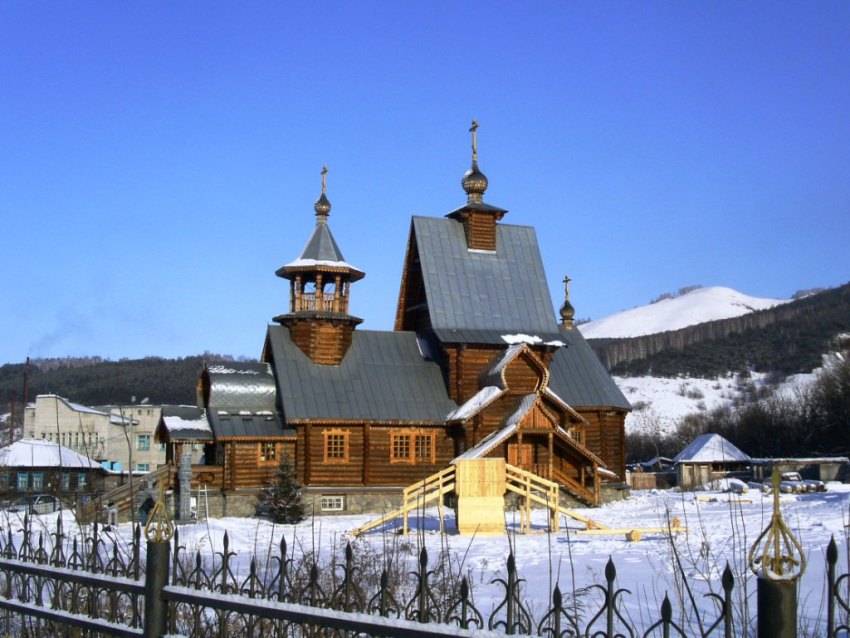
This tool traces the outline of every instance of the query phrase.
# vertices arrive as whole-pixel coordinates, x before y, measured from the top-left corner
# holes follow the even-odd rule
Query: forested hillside
[[[28,394],[31,401],[37,394],[54,393],[84,405],[130,404],[135,396],[136,403],[146,399],[153,404],[195,404],[195,383],[205,361],[232,361],[233,357],[207,354],[175,359],[152,357],[134,360],[107,361],[96,357],[37,360],[31,361]],[[23,400],[24,367],[23,363],[0,365],[0,412],[7,412],[13,392],[19,402]]]
[[[681,374],[706,377],[713,377],[730,371],[749,370],[787,374],[810,371],[820,364],[821,355],[826,352],[831,339],[841,332],[850,332],[850,283],[840,287],[773,308],[733,318],[708,322],[674,331],[626,339],[592,339],[588,341],[608,369],[615,374],[626,376],[652,375],[657,376],[675,376]]]

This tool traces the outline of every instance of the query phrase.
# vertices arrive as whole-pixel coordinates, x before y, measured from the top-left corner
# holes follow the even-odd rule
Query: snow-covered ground
[[[709,287],[696,289],[680,296],[624,311],[582,324],[578,327],[585,338],[620,338],[633,337],[675,330],[705,322],[739,316],[758,310],[769,308],[790,301],[786,300],[751,297],[727,287]]]
[[[547,606],[550,592],[557,581],[564,592],[578,592],[583,626],[602,605],[601,594],[588,586],[605,583],[604,570],[610,556],[617,569],[617,586],[631,590],[622,596],[623,611],[641,632],[659,617],[658,609],[665,594],[669,594],[679,621],[685,614],[693,622],[687,595],[678,576],[669,538],[662,534],[645,534],[640,542],[627,542],[621,534],[607,536],[579,535],[577,521],[565,520],[571,529],[554,534],[545,533],[545,511],[533,513],[534,533],[474,538],[439,534],[436,510],[428,510],[422,519],[424,531],[402,539],[391,528],[367,533],[354,542],[355,552],[384,552],[390,544],[413,571],[419,548],[424,544],[431,558],[431,569],[443,549],[453,571],[469,575],[475,603],[486,617],[501,599],[502,589],[491,581],[505,577],[506,558],[513,545],[520,577],[526,579],[522,586],[523,598],[538,620]],[[664,527],[668,517],[678,517],[688,529],[673,538],[688,585],[705,619],[714,619],[716,611],[706,592],[720,592],[720,575],[728,561],[736,578],[736,615],[745,599],[753,616],[755,609],[755,579],[746,567],[748,549],[770,520],[772,499],[752,490],[739,496],[717,492],[683,493],[672,491],[633,492],[628,500],[592,509],[581,509],[581,513],[613,528]],[[255,519],[226,518],[180,527],[180,542],[190,551],[221,552],[224,534],[228,533],[231,551],[236,551],[234,572],[240,581],[247,576],[251,553],[261,555],[261,565],[269,553],[275,554],[282,534],[297,553],[316,552],[326,563],[334,553],[338,557],[348,531],[372,519],[368,515],[314,518],[295,526],[277,526]],[[809,563],[799,590],[800,622],[805,628],[822,627],[825,622],[824,600],[825,548],[832,535],[838,543],[840,572],[848,571],[846,527],[850,486],[830,482],[828,492],[782,496],[782,515],[803,544]],[[9,514],[0,524],[17,532],[22,527],[16,514]],[[110,531],[126,544],[132,531],[126,523]],[[50,532],[55,525],[55,515],[38,518],[36,526]],[[510,513],[506,514],[509,526],[515,530],[519,521]],[[447,513],[447,530],[454,531],[453,514]],[[744,635],[738,618],[734,635]],[[65,525],[68,531],[72,520],[68,515]]]

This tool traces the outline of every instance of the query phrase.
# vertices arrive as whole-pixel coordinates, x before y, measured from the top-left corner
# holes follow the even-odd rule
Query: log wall
[[[289,327],[291,339],[314,363],[322,365],[339,365],[351,344],[354,325],[350,323],[315,320],[293,322]]]

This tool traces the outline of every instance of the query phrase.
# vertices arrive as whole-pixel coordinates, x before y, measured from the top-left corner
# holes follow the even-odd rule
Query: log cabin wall
[[[624,431],[625,411],[605,409],[581,409],[577,410],[589,423],[585,428],[585,445],[598,456],[605,464],[607,469],[615,473],[623,480],[625,479],[625,436]]]
[[[497,251],[497,246],[496,236],[497,218],[492,213],[471,212],[464,215],[463,221],[467,242],[468,248],[480,250]]]
[[[538,359],[528,352],[523,352],[513,359],[505,368],[503,376],[508,387],[509,393],[521,396],[537,392],[543,384],[548,375],[545,365]]]
[[[455,456],[455,442],[444,426],[374,426],[370,428],[370,462],[368,486],[407,486],[445,468]]]
[[[410,241],[405,259],[395,323],[395,330],[413,331],[421,333],[429,332],[432,328],[418,252],[415,241]]]
[[[291,340],[315,363],[321,365],[339,365],[351,344],[354,325],[348,323],[315,320],[293,322],[290,326]]]
[[[365,461],[364,427],[352,425],[341,426],[332,424],[312,424],[305,428],[303,440],[299,428],[299,439],[303,441],[304,457],[304,483],[312,486],[355,485],[363,485],[363,468]]]

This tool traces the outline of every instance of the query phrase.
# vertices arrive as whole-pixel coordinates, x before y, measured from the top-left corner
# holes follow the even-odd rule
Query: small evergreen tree
[[[299,522],[305,518],[305,510],[301,495],[301,485],[297,479],[294,465],[288,456],[284,454],[275,475],[275,482],[263,488],[259,498],[257,513],[261,516],[267,517],[276,523],[290,524]]]

